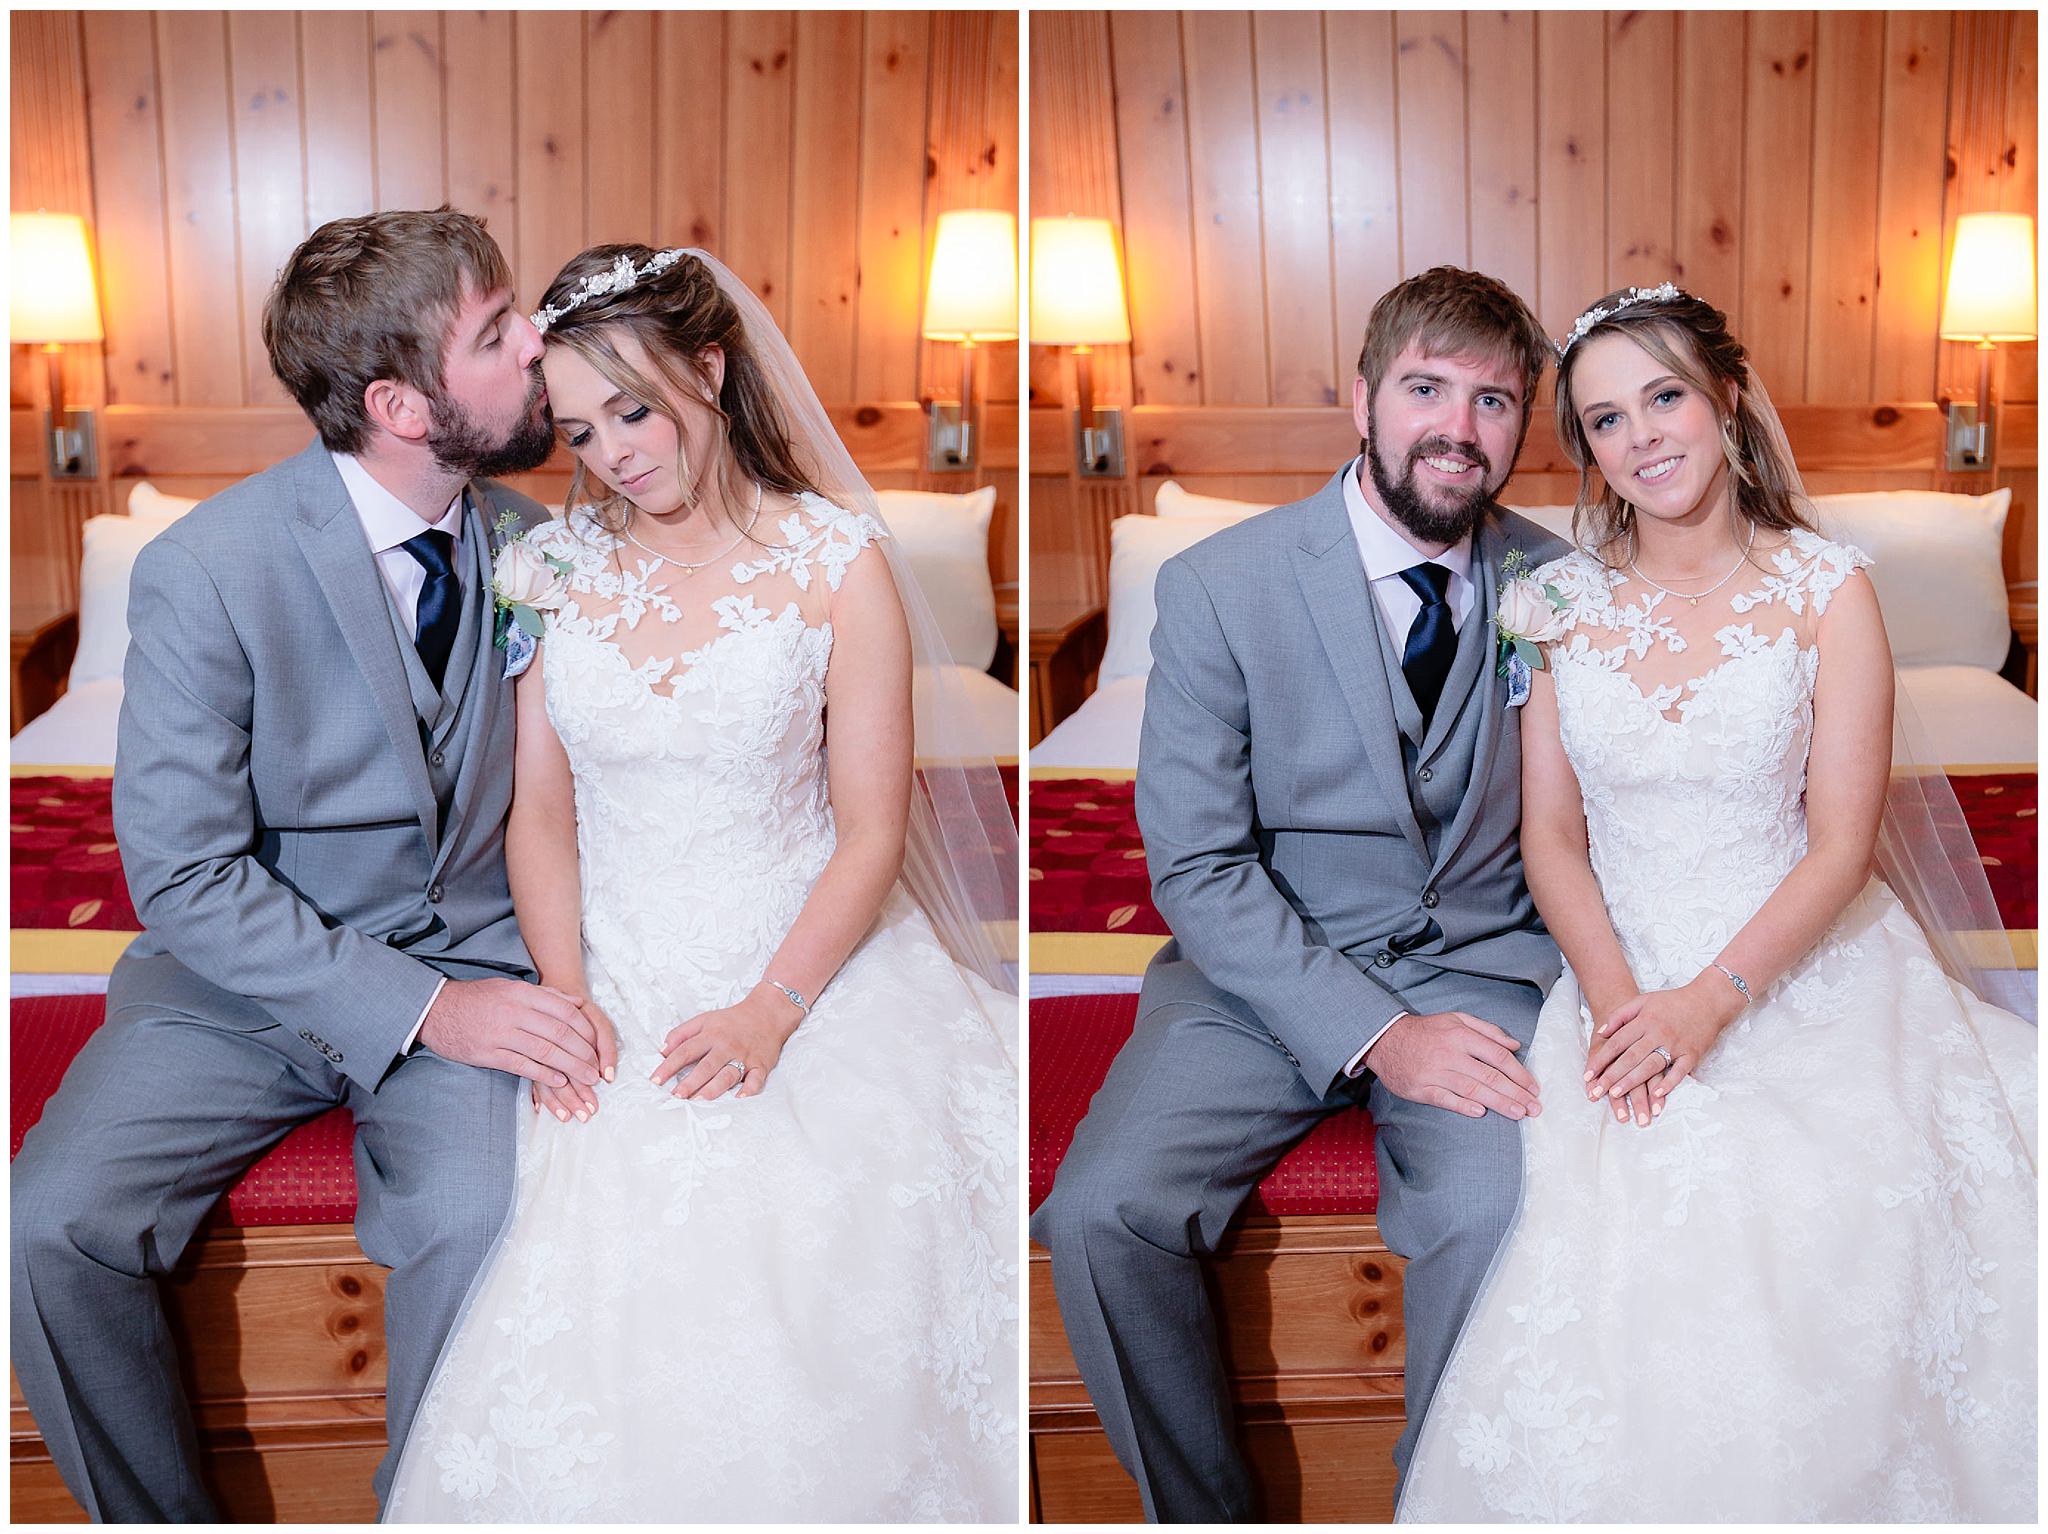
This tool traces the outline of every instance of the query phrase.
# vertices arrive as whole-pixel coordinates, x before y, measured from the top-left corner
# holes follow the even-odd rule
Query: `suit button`
[[[1382,950],[1375,955],[1374,962],[1378,967],[1385,968],[1391,967],[1394,961],[1394,957],[1390,952]]]
[[[443,765],[445,761],[445,752],[437,750],[431,755],[431,764],[437,767]]]
[[[1418,770],[1418,778],[1422,783],[1427,783],[1433,780],[1433,770],[1427,767],[1423,767]]]
[[[1424,892],[1420,902],[1426,908],[1435,908],[1439,902],[1439,896],[1437,891],[1431,889]]]
[[[427,893],[429,901],[433,903],[439,903],[443,898],[444,891],[442,884],[436,883],[431,885]]]

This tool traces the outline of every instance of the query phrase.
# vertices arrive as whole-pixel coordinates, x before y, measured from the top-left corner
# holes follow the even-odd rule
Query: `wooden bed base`
[[[204,1230],[164,1288],[170,1323],[178,1339],[188,1395],[194,1404],[205,1472],[223,1516],[235,1522],[371,1522],[377,1513],[371,1478],[385,1448],[383,1269],[363,1256],[347,1224],[243,1229],[221,1226]],[[83,1522],[86,1515],[64,1487],[10,1370],[12,1453],[10,1508],[13,1522]]]
[[[1207,1271],[1237,1409],[1239,1436],[1260,1494],[1260,1517],[1277,1522],[1391,1522],[1394,1506],[1393,1446],[1404,1425],[1401,1259],[1388,1252],[1372,1216],[1247,1216],[1235,1224]],[[1029,1264],[1029,1394],[1031,1513],[1034,1522],[1136,1522],[1142,1516],[1137,1489],[1114,1458],[1075,1366],[1055,1305],[1049,1254],[1034,1243]]]

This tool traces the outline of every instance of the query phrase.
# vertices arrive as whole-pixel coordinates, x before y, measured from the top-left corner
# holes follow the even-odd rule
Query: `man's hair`
[[[1549,338],[1527,306],[1506,284],[1483,274],[1447,265],[1435,267],[1398,284],[1381,297],[1371,312],[1357,370],[1374,394],[1396,357],[1412,342],[1436,357],[1504,357],[1520,371],[1525,426],[1541,371],[1554,354]]]
[[[404,383],[438,399],[444,384],[443,364],[449,329],[466,290],[480,296],[511,285],[509,266],[481,220],[445,206],[433,211],[388,211],[330,221],[313,232],[289,257],[265,303],[261,330],[274,372],[310,418],[330,452],[356,454],[364,448],[371,430],[363,393],[377,379]]]

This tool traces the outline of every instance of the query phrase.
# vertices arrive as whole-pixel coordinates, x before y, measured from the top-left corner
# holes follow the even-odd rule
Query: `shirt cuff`
[[[1396,1013],[1376,1030],[1372,1034],[1345,1067],[1345,1076],[1355,1079],[1364,1073],[1366,1055],[1393,1023],[1412,1014],[1404,1010]]]
[[[422,1030],[426,1019],[443,988],[448,982],[448,978],[444,975],[440,979],[408,1035],[400,1052],[401,1056],[410,1055]]]

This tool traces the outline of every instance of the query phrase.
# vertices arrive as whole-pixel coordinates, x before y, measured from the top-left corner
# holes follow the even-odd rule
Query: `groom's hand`
[[[507,1071],[548,1087],[565,1087],[572,1080],[587,1088],[599,1080],[600,1068],[596,1029],[574,1001],[544,987],[504,978],[444,983],[422,1027],[420,1041],[440,1056],[470,1065]]]
[[[1536,1081],[1514,1056],[1520,1044],[1499,1027],[1465,1012],[1444,1012],[1408,1015],[1391,1024],[1369,1050],[1363,1064],[1399,1097],[1475,1117],[1491,1110],[1517,1120],[1541,1112]]]

